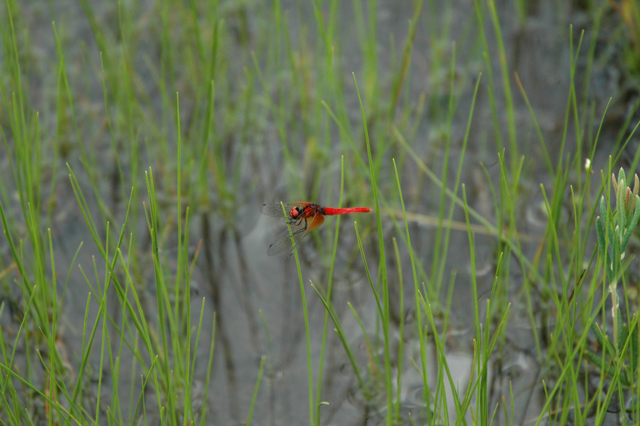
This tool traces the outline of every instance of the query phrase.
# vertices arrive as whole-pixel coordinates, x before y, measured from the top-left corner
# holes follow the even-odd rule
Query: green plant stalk
[[[410,66],[412,49],[413,47],[417,28],[417,24],[422,7],[423,1],[420,0],[415,3],[414,11],[412,17],[409,21],[409,33],[405,43],[401,66],[393,86],[391,100],[388,115],[390,120],[393,120],[394,113],[399,99],[402,87],[407,77]]]
[[[295,257],[299,281],[305,326],[305,335],[307,354],[308,385],[309,403],[309,425],[315,425],[314,421],[316,409],[314,400],[313,385],[313,375],[311,359],[310,332],[307,302],[298,254],[294,248],[293,253]],[[295,247],[295,242],[289,221],[286,221],[288,230],[291,240],[292,246]],[[281,201],[281,205],[284,217],[288,218],[288,213],[285,208],[283,203]],[[321,380],[320,376],[317,380]]]
[[[355,74],[352,74],[360,106],[362,117],[368,158],[371,183],[375,202],[378,233],[379,253],[380,253],[379,272],[383,296],[383,303],[384,313],[381,317],[383,327],[384,341],[385,383],[387,394],[387,424],[391,425],[392,421],[393,405],[390,354],[390,317],[389,296],[386,269],[386,259],[384,247],[384,241],[382,228],[380,206],[378,196],[377,182],[373,166],[366,116],[355,76]]]
[[[201,412],[200,419],[201,417],[200,425],[203,426],[206,424],[207,407],[208,396],[210,384],[212,368],[213,366],[213,357],[215,346],[216,328],[217,322],[216,318],[216,313],[214,312],[212,321],[211,344],[209,350],[209,357],[208,361],[204,387],[203,404],[201,408]]]
[[[316,286],[311,281],[311,285],[325,307],[326,311],[329,315],[334,323],[336,332],[343,345],[343,346],[353,368],[361,388],[364,390],[366,398],[367,396],[368,398],[369,392],[360,372],[359,368],[342,327],[337,316],[327,300],[322,295]],[[361,327],[364,330],[360,321],[350,303],[348,303]],[[368,347],[371,347],[366,334],[364,334],[367,339]]]
[[[325,315],[322,332],[322,340],[320,352],[320,356],[318,366],[318,380],[315,399],[317,402],[316,425],[320,425],[320,402],[322,398],[322,383],[327,336],[328,327],[329,313],[325,310]],[[341,215],[337,215],[331,260],[329,268],[328,281],[326,295],[327,302],[330,306],[332,292],[335,261],[337,253],[340,221]],[[341,157],[340,191],[338,201],[338,208],[342,208],[342,204],[344,185],[344,156]]]
[[[528,110],[534,125],[536,132],[542,151],[542,156],[546,167],[549,174],[553,175],[554,169],[548,149],[538,121],[536,117],[528,97],[524,88],[517,73],[514,73],[515,79]]]
[[[583,162],[582,158],[583,148],[583,138],[584,132],[581,127],[580,114],[579,115],[580,108],[577,99],[575,77],[576,79],[576,71],[578,64],[578,59],[584,35],[584,30],[581,31],[580,37],[574,59],[573,42],[573,26],[570,24],[570,55],[571,59],[570,66],[570,99],[568,102],[572,107],[573,113],[574,129],[576,141],[576,145],[574,153],[574,161],[576,173],[580,174]],[[582,179],[577,179],[576,184],[578,191],[581,191],[582,187]]]
[[[18,343],[23,335],[23,331],[27,328],[27,321],[30,315],[25,314],[22,319],[14,340],[10,357],[7,356],[7,346],[4,333],[0,333],[0,348],[2,352],[2,357],[3,363],[0,363],[0,367],[5,368],[12,368],[18,347]],[[7,407],[7,411],[16,417],[16,414],[22,417],[23,409],[18,402],[19,398],[15,388],[8,373],[4,378],[1,395],[4,403]],[[36,293],[35,288],[31,291],[31,295],[23,311],[30,314],[32,305],[34,305]],[[9,405],[5,397],[10,395],[14,404],[13,411]],[[28,381],[30,382],[31,376],[28,374]],[[25,339],[25,343],[29,343],[29,339]],[[5,304],[1,304],[0,307],[4,308]],[[0,213],[2,206],[0,202]],[[27,364],[28,370],[31,366]],[[26,362],[30,362],[29,357]],[[28,345],[25,346],[29,349]]]
[[[517,226],[518,222],[516,219],[517,212],[516,210],[517,204],[509,201],[516,197],[513,189],[519,187],[524,161],[524,156],[520,158],[516,166],[511,168],[511,175],[509,178],[506,173],[507,168],[504,154],[498,154],[498,160],[500,164],[500,202],[502,206],[500,216],[507,216],[508,227],[505,232],[507,241],[514,241],[509,245],[504,244],[500,246],[501,251],[500,262],[503,258],[510,258],[514,249],[518,253],[523,253]],[[500,278],[503,284],[502,289],[503,289],[497,297],[498,311],[502,311],[509,302],[510,297],[509,288],[511,262],[499,263],[501,274]],[[506,338],[503,334],[498,356],[503,356],[506,343]],[[517,256],[522,271],[526,271],[526,267],[524,261],[524,256]]]
[[[506,52],[502,35],[502,32],[494,0],[488,0],[488,7],[492,21],[496,38],[500,67],[502,71],[502,76],[507,118],[508,140],[509,144],[510,172],[515,175],[520,158],[517,142],[515,115],[515,109],[512,95],[506,56]],[[512,192],[516,192],[517,189],[515,185],[512,188]],[[499,133],[499,127],[495,130]]]
[[[267,367],[267,373],[269,377],[273,376],[275,372],[274,367],[273,361],[274,355],[273,346],[273,342],[266,319],[264,316],[262,309],[259,309],[259,317],[264,329],[267,342],[267,355],[266,355],[269,360],[269,364]]]
[[[406,236],[407,246],[410,256],[414,286],[414,295],[416,306],[416,320],[420,345],[420,367],[423,385],[423,394],[426,410],[427,418],[431,418],[431,411],[432,411],[428,378],[427,359],[427,350],[424,332],[423,333],[422,313],[420,303],[420,289],[416,267],[415,256],[411,242],[405,206],[401,187],[400,180],[395,162],[395,159],[393,159],[394,168],[398,190],[399,199],[402,207]]]
[[[396,395],[395,418],[396,421],[400,421],[401,417],[401,401],[403,361],[403,357],[404,341],[405,337],[404,332],[404,285],[402,273],[402,262],[396,239],[393,238],[394,253],[396,258],[396,262],[398,266],[398,278],[399,300],[399,318],[400,316],[398,331],[399,336],[397,361],[397,369],[398,373],[396,379]]]
[[[495,92],[495,85],[489,52],[489,48],[484,30],[484,21],[485,19],[480,0],[474,0],[474,2],[479,30],[478,31],[482,44],[483,57],[485,62],[488,80],[488,94],[493,123],[495,131],[496,145],[496,151],[500,152],[504,149],[496,105]],[[499,28],[499,22],[497,24]]]
[[[447,258],[448,238],[449,234],[446,230],[446,235],[443,243],[442,239],[443,227],[442,225],[444,218],[446,203],[445,203],[448,178],[449,163],[451,142],[451,127],[454,111],[453,105],[454,91],[453,89],[455,68],[455,44],[453,44],[450,66],[450,82],[448,102],[448,109],[446,121],[447,131],[445,138],[441,177],[442,175],[442,185],[440,188],[440,196],[438,214],[438,222],[434,244],[435,249],[431,267],[431,274],[432,292],[431,296],[435,301],[440,297],[441,287],[440,283],[443,282],[444,265]],[[450,204],[450,214],[453,210],[453,203]],[[457,185],[453,190],[457,193]],[[460,161],[464,158],[464,154],[462,154]]]
[[[250,425],[256,401],[260,383],[263,375],[265,365],[266,357],[264,354],[261,358],[261,361],[258,373],[258,377],[255,385],[254,390],[249,409],[249,411],[245,425],[248,426]]]
[[[131,381],[129,391],[129,395],[127,419],[132,422],[136,421],[135,420],[134,415],[135,406],[134,402],[135,392],[135,385],[137,380],[138,374],[137,375],[138,367],[138,363],[132,361],[131,377]],[[132,349],[134,353],[139,351],[139,335],[136,335],[134,339],[133,345],[133,349]]]
[[[156,283],[156,305],[158,312],[158,320],[160,336],[160,354],[161,366],[160,378],[162,386],[156,389],[158,400],[162,400],[160,393],[161,390],[167,391],[170,387],[172,382],[172,373],[170,363],[169,349],[170,339],[167,335],[166,325],[168,320],[171,329],[176,319],[172,316],[171,307],[169,300],[169,290],[166,285],[164,275],[160,261],[160,240],[158,236],[159,214],[159,210],[155,193],[155,186],[152,172],[151,169],[146,177],[147,181],[147,189],[149,196],[149,231],[151,236],[154,271],[154,275]],[[175,406],[173,398],[166,398],[166,408],[169,415],[175,413]]]
[[[122,168],[119,152],[113,128],[111,121],[109,108],[108,93],[107,89],[106,78],[107,73],[104,69],[104,64],[101,60],[101,73],[102,79],[103,99],[105,110],[105,117],[111,141],[111,145],[117,168],[120,179],[123,179],[124,174]],[[96,196],[98,193],[96,190]],[[95,197],[99,199],[101,197]],[[124,193],[122,196],[124,197]]]
[[[6,2],[8,12],[7,14],[9,22],[11,42],[10,47],[11,51],[9,53],[9,43],[5,41],[5,53],[7,58],[13,58],[9,63],[12,85],[14,89],[12,93],[14,97],[14,119],[12,123],[15,127],[12,128],[17,146],[28,141],[25,113],[26,106],[25,101],[24,88],[22,82],[22,72],[20,64],[18,44],[13,19],[14,12],[12,9],[12,3],[9,1]],[[22,191],[19,195],[22,197]],[[22,207],[24,211],[24,203]],[[7,106],[8,104],[5,100]]]
[[[451,199],[447,220],[452,222],[455,206],[454,200],[457,195],[462,175],[464,160],[469,139],[476,101],[482,75],[481,73],[477,79],[468,116],[467,125],[460,152],[460,156],[459,160],[452,192],[454,198]],[[443,281],[446,256],[442,256],[437,275],[435,278],[437,283]],[[442,174],[443,175],[440,204],[441,206],[445,206],[446,184],[445,177],[447,173],[445,168]],[[447,227],[443,242],[442,253],[447,253],[449,245],[451,228]],[[450,97],[450,115],[448,121],[448,128],[451,129],[451,123],[453,112],[453,96]],[[453,85],[454,78],[454,62],[452,62],[451,77],[452,82],[450,89],[452,94],[454,90]],[[438,216],[439,220],[437,229],[439,231],[442,225],[441,219],[444,212],[443,208]],[[436,295],[440,295],[440,289],[437,287]],[[448,137],[447,146],[452,142]],[[432,267],[435,269],[435,262]]]
[[[470,251],[471,281],[472,296],[474,301],[474,313],[476,333],[476,341],[480,346],[477,351],[478,359],[477,367],[478,380],[480,381],[479,385],[481,389],[486,389],[487,384],[486,367],[489,359],[485,359],[485,344],[481,328],[477,287],[477,282],[475,270],[475,249],[474,236],[470,229],[469,210],[466,195],[466,185],[462,184],[462,194],[464,202],[464,210],[467,226]],[[488,401],[486,392],[480,392],[476,416],[476,421],[480,424],[488,424],[488,416],[487,409]],[[486,310],[489,314],[490,309]]]

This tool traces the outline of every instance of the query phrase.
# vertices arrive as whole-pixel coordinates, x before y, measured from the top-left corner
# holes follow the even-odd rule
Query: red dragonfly
[[[288,249],[294,250],[298,243],[313,229],[321,225],[324,221],[324,216],[343,214],[372,212],[372,209],[364,207],[344,208],[339,208],[323,207],[318,204],[303,202],[295,202],[291,203],[283,203],[288,216],[284,216],[281,204],[263,204],[260,209],[261,213],[265,215],[277,218],[289,224],[292,233],[294,242],[292,247],[291,239],[288,229],[272,244],[268,248],[267,255],[272,256]]]

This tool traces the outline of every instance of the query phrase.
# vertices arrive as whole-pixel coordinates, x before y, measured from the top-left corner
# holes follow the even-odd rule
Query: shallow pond
[[[305,107],[294,69],[304,75],[322,43],[317,13],[330,20],[330,4],[315,11],[312,2],[219,2],[227,45],[220,48],[221,85],[215,103],[233,112],[217,114],[220,145],[212,147],[221,163],[203,162],[205,189],[197,194],[199,182],[197,124],[206,102],[207,81],[192,82],[199,58],[196,47],[166,51],[174,36],[189,39],[192,30],[211,35],[214,25],[203,3],[197,31],[171,6],[145,1],[108,6],[63,1],[58,4],[38,2],[22,7],[16,21],[30,58],[25,58],[31,108],[40,111],[43,144],[54,143],[59,155],[44,161],[43,174],[57,182],[53,193],[43,184],[42,200],[56,199],[53,209],[42,208],[45,225],[51,229],[57,271],[64,276],[72,268],[64,300],[63,343],[71,364],[77,363],[88,291],[82,271],[93,271],[93,256],[100,258],[68,180],[67,160],[77,175],[102,238],[108,222],[122,224],[132,185],[134,251],[123,255],[134,264],[136,285],[143,289],[142,307],[150,318],[156,318],[153,262],[143,204],[148,202],[143,173],[150,166],[158,178],[158,195],[166,223],[175,222],[176,191],[163,180],[174,171],[176,123],[172,114],[174,92],[179,92],[185,151],[184,205],[190,208],[189,259],[196,259],[191,280],[192,321],[196,323],[204,302],[204,323],[195,361],[194,400],[204,398],[213,312],[216,316],[216,342],[208,401],[211,424],[242,424],[246,419],[263,354],[267,358],[253,416],[254,425],[306,424],[309,418],[308,371],[303,301],[294,257],[266,255],[267,247],[284,228],[283,222],[259,214],[260,205],[323,194],[327,200],[308,200],[328,204],[337,201],[342,155],[346,159],[348,204],[361,204],[368,187],[348,189],[358,179],[356,153],[366,160],[364,141],[354,150],[307,136],[330,121],[304,119]],[[400,174],[414,252],[421,271],[441,293],[429,296],[442,307],[434,313],[439,326],[446,324],[446,360],[460,394],[470,381],[475,337],[474,305],[485,309],[495,277],[501,246],[494,233],[475,227],[475,272],[480,303],[473,297],[469,242],[463,209],[458,206],[444,229],[451,233],[445,246],[436,227],[442,192],[419,163],[441,177],[448,152],[448,187],[453,188],[477,80],[481,78],[460,176],[471,207],[495,227],[494,193],[501,179],[498,145],[508,146],[506,161],[512,161],[508,133],[514,130],[524,175],[518,185],[516,222],[525,258],[535,260],[548,222],[541,183],[551,197],[554,183],[545,159],[588,157],[593,130],[578,145],[574,126],[564,132],[571,80],[570,32],[575,47],[584,28],[585,38],[576,69],[577,87],[590,87],[595,129],[608,99],[621,91],[607,64],[586,69],[592,19],[587,12],[551,1],[532,2],[521,16],[512,2],[496,2],[512,101],[505,94],[496,32],[485,4],[483,27],[489,54],[486,62],[476,9],[471,1],[425,3],[420,13],[410,60],[394,120],[416,120],[409,143],[420,159],[417,163],[390,133],[371,133],[383,201],[380,206],[390,288],[391,348],[395,354],[402,339],[401,417],[407,422],[424,414],[423,380],[410,363],[420,357],[411,264],[400,228],[393,224],[402,218],[391,160],[402,155]],[[359,364],[365,366],[383,353],[371,353],[362,331],[375,343],[381,334],[376,305],[358,249],[353,223],[356,219],[374,281],[379,271],[376,215],[342,216],[334,268],[330,263],[336,218],[331,216],[298,247],[310,327],[309,346],[314,382],[323,382],[320,425],[384,424],[386,413],[385,393],[365,399],[330,318],[325,351],[321,341],[327,312],[309,282],[325,288],[331,280],[333,304]],[[382,97],[367,119],[380,122],[393,91],[415,4],[385,0],[377,2],[373,28],[369,15],[371,4],[337,2],[336,57],[344,93],[323,95],[322,85],[308,88],[311,104],[343,98],[345,114],[355,128],[363,123],[351,73],[355,73],[364,93]],[[541,369],[523,289],[530,280],[517,261],[510,261],[501,298],[511,304],[507,329],[491,363],[488,405],[493,408],[512,393],[515,424],[534,424],[545,402]],[[616,98],[599,147],[591,158],[593,170],[605,169],[625,100]],[[73,127],[59,70],[52,19],[61,38],[73,94],[78,132]],[[175,225],[166,227],[161,253],[168,277],[176,274],[178,242]],[[272,35],[278,6],[284,20],[278,34],[290,47],[272,54],[266,35]],[[124,51],[135,76],[118,88],[118,56]],[[516,74],[528,96],[549,153],[542,148],[529,110],[517,86]],[[431,341],[428,366],[431,379],[442,373]],[[102,56],[111,108],[107,115],[102,90],[100,52]],[[123,356],[121,374],[128,390],[133,360]],[[573,213],[568,202],[558,220],[572,228]],[[114,318],[123,314],[113,293],[107,306]],[[97,382],[100,352],[91,355],[92,380]],[[96,168],[84,166],[80,145],[84,144]],[[398,270],[403,274],[404,305],[400,308]],[[398,238],[401,265],[393,254],[392,238]],[[447,125],[451,87],[454,93],[453,113]],[[2,244],[5,265],[11,263],[7,244]],[[261,81],[256,67],[276,82]],[[325,359],[321,378],[317,377],[320,355]],[[533,318],[543,334],[546,330],[541,317]],[[134,103],[119,103],[127,95],[140,99]],[[373,54],[378,72],[367,71]],[[279,113],[293,115],[291,121],[275,119]],[[448,413],[455,413],[454,397],[449,397]],[[103,29],[104,40],[95,37],[95,26]],[[96,318],[98,306],[92,305],[88,319]],[[374,44],[361,37],[375,31]],[[360,315],[362,329],[347,303]],[[399,359],[391,358],[395,378]],[[9,177],[6,154],[1,166]],[[156,395],[149,391],[148,412]],[[332,184],[313,181],[331,176]],[[326,133],[341,138],[339,128]],[[71,264],[80,242],[85,245]],[[104,280],[104,264],[96,274]],[[447,259],[434,265],[434,256]],[[224,184],[232,196],[219,191]],[[219,170],[228,180],[221,185]],[[506,423],[501,411],[496,422]],[[449,63],[455,51],[454,72]],[[369,196],[366,206],[376,207]],[[451,200],[445,197],[447,215]]]

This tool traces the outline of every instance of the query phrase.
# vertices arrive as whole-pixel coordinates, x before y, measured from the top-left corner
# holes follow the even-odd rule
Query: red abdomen
[[[372,209],[364,207],[342,208],[336,208],[327,207],[323,208],[325,216],[326,215],[348,214],[353,213],[364,213],[371,212]]]

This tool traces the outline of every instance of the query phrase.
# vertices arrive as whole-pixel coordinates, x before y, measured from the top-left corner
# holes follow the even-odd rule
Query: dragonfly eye
[[[290,213],[290,217],[293,218],[297,218],[299,215],[299,208],[297,207],[295,207],[291,209]]]

